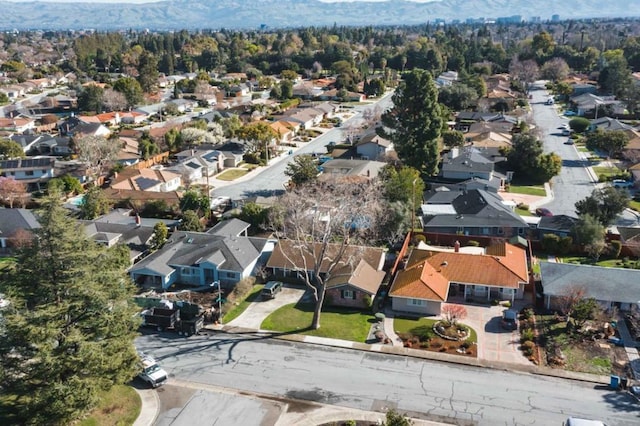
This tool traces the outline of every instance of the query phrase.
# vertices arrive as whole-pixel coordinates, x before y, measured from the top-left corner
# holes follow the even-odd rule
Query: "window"
[[[25,170],[25,175],[28,176],[34,176],[34,171],[32,170],[27,170],[26,172]]]
[[[184,275],[191,275],[191,268],[187,267],[183,267],[182,269],[181,267],[181,274]]]
[[[236,273],[232,272],[226,272],[226,278],[234,278],[236,277]]]
[[[341,298],[344,299],[356,299],[356,295],[354,291],[350,290],[342,290],[341,293]]]
[[[418,299],[409,299],[407,303],[410,306],[423,306],[426,304],[424,300]]]

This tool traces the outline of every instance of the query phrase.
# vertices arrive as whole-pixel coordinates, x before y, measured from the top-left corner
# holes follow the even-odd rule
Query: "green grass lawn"
[[[529,209],[525,209],[516,207],[515,212],[517,214],[521,216],[533,216]]]
[[[543,186],[535,186],[513,185],[509,185],[509,193],[516,193],[537,196],[545,196],[546,194]]]
[[[394,318],[393,322],[395,334],[411,334],[415,336],[422,336],[426,337],[433,336],[436,334],[432,330],[433,326],[438,320],[423,318]],[[470,332],[469,338],[466,341],[470,343],[477,343],[478,338],[476,331],[462,322],[459,324],[462,324],[469,328]]]
[[[115,385],[111,390],[103,392],[99,395],[99,399],[98,406],[91,410],[82,421],[75,423],[80,426],[97,426],[114,425],[121,426],[132,425],[140,414],[141,406],[141,399],[132,387],[124,385]],[[18,418],[16,408],[16,399],[15,395],[3,394],[0,397],[0,418],[3,420],[2,424],[26,424],[25,419]]]
[[[616,167],[612,167],[594,166],[592,168],[598,177],[599,181],[606,181],[616,177],[622,173],[622,171]]]
[[[116,385],[111,390],[100,395],[99,404],[96,408],[89,413],[89,416],[80,422],[78,426],[92,426],[115,425],[120,425],[124,426],[133,424],[139,415],[141,408],[141,399],[132,387],[124,385]]]
[[[629,208],[633,209],[632,210],[640,212],[640,202],[632,200],[629,203]]]
[[[320,320],[321,327],[315,331],[308,328],[311,324],[313,315],[313,304],[305,304],[299,303],[286,305],[280,308],[267,317],[261,325],[261,329],[290,333],[294,332],[300,334],[359,342],[365,342],[372,324],[377,321],[371,312],[360,311],[352,309],[332,307],[325,307],[322,312]]]
[[[231,309],[224,315],[223,319],[223,323],[226,324],[236,318],[245,311],[249,304],[257,300],[264,285],[260,284],[256,284],[251,291],[247,297],[237,305]]]
[[[599,266],[603,267],[622,268],[629,268],[633,269],[636,265],[637,262],[633,260],[613,259],[601,259],[594,263],[589,259],[585,256],[568,256],[562,258],[562,263],[570,263],[585,264]]]
[[[248,173],[248,169],[230,169],[216,176],[216,180],[217,179],[225,181],[232,181],[238,178],[243,176]]]

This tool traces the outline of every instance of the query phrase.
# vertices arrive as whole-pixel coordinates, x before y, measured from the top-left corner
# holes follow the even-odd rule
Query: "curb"
[[[155,422],[160,410],[160,402],[156,391],[152,389],[146,389],[142,390],[135,388],[134,389],[140,397],[141,401],[141,408],[139,416],[133,424],[133,426],[152,426]]]

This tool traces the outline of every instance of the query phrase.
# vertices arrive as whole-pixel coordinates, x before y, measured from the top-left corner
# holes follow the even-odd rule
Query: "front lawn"
[[[276,310],[264,320],[260,328],[265,330],[269,330],[287,333],[293,333],[359,342],[365,342],[372,324],[377,321],[371,312],[352,309],[333,307],[324,307],[320,319],[321,328],[314,330],[309,328],[312,322],[314,304],[298,303],[286,305]]]
[[[638,269],[640,265],[638,261],[627,259],[629,258],[621,259],[601,259],[594,263],[590,258],[583,256],[568,256],[562,258],[562,263],[584,264],[605,267],[617,268]]]
[[[640,201],[630,200],[628,207],[637,212],[640,212]]]
[[[533,216],[533,214],[528,208],[524,208],[516,207],[515,212],[517,214],[521,216]]]
[[[246,298],[240,302],[226,313],[223,318],[223,323],[226,324],[230,322],[236,318],[245,311],[249,304],[257,300],[264,285],[260,284],[256,284]]]
[[[225,171],[222,173],[216,176],[216,180],[217,179],[225,181],[232,181],[241,177],[247,174],[249,170],[245,169],[235,168],[237,169],[232,169]]]
[[[437,335],[433,328],[435,324],[442,321],[425,318],[400,318],[396,317],[394,320],[394,330],[398,336],[402,339],[404,346],[412,348],[457,355],[461,355],[473,357],[477,357],[477,334],[474,329],[462,323],[452,326],[454,333],[456,328],[462,326],[468,330],[469,336],[463,340],[449,340]]]
[[[514,185],[510,185],[508,193],[514,193],[530,195],[535,196],[541,196],[543,197],[547,195],[543,186],[534,186]]]

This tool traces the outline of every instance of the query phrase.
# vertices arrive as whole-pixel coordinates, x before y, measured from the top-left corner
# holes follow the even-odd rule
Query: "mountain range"
[[[427,3],[403,0],[342,2],[324,2],[317,0],[169,0],[152,3],[52,2],[25,1],[15,2],[0,0],[0,29],[90,29],[107,30],[130,29],[172,30],[187,29],[229,29],[286,28],[306,26],[330,26],[335,24],[352,26],[373,25],[397,25],[420,24],[441,19],[446,21],[484,18],[489,19],[519,15],[526,20],[536,16],[545,21],[558,14],[561,19],[631,17],[632,11],[640,11],[640,0],[610,1],[605,4],[600,0],[436,0]]]

